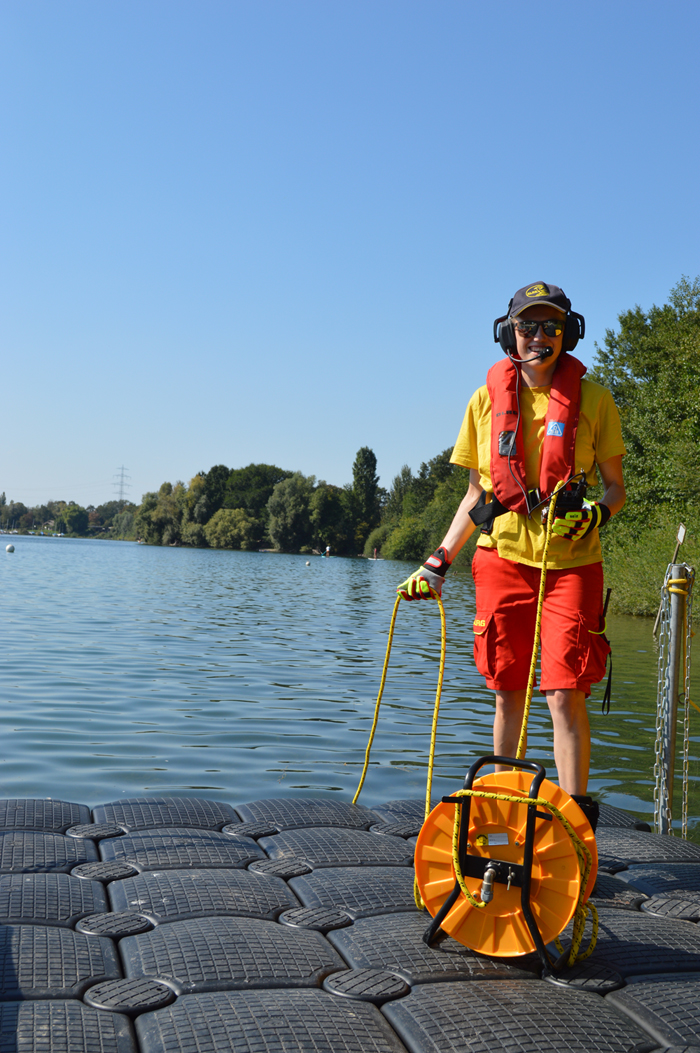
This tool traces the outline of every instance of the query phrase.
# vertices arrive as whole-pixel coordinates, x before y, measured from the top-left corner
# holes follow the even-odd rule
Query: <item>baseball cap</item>
[[[536,282],[517,290],[510,302],[508,311],[509,317],[515,317],[528,307],[541,304],[552,306],[561,312],[566,313],[571,310],[571,302],[560,287],[542,282]]]

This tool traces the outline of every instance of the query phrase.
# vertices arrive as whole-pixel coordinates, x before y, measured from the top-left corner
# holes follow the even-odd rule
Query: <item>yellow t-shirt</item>
[[[599,482],[595,465],[626,452],[622,438],[619,414],[609,391],[594,381],[583,378],[581,382],[581,405],[575,447],[575,471],[584,469],[589,486]],[[481,487],[489,493],[493,492],[490,472],[491,450],[491,402],[487,387],[483,386],[471,397],[451,458],[452,463],[479,471]],[[495,518],[492,535],[481,534],[478,543],[480,547],[496,548],[502,558],[535,566],[541,566],[544,541],[544,529],[539,508],[530,516],[509,512]],[[550,391],[550,387],[530,388],[523,386],[521,390],[522,427],[527,485],[528,489],[538,486],[545,421]],[[550,570],[581,566],[602,561],[598,530],[594,530],[589,536],[579,541],[569,541],[552,534],[546,564]]]

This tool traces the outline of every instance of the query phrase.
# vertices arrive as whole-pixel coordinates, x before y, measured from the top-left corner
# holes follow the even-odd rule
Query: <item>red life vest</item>
[[[487,387],[491,402],[491,450],[490,467],[493,492],[498,501],[510,511],[527,514],[528,506],[523,491],[527,492],[522,425],[515,438],[515,449],[509,460],[508,453],[517,419],[516,386],[518,382],[517,368],[508,360],[502,360],[492,367],[487,374]],[[539,482],[540,495],[542,499],[551,494],[558,481],[568,479],[575,471],[575,443],[580,409],[581,379],[587,370],[586,366],[569,353],[561,353],[553,376],[545,422]],[[521,489],[513,475],[520,481]]]

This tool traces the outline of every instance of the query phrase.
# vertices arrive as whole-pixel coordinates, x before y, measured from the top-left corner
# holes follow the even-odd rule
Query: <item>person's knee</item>
[[[547,701],[554,723],[563,723],[570,725],[577,723],[586,712],[585,694],[579,690],[559,689],[547,693]]]

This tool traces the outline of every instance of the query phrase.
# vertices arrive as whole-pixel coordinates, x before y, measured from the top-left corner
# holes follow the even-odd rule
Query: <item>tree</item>
[[[312,541],[315,547],[325,549],[328,545],[335,554],[343,554],[353,547],[352,531],[345,492],[342,488],[320,481],[310,500],[310,519],[312,531]]]
[[[225,465],[215,465],[206,474],[205,478],[204,493],[206,500],[206,519],[210,518],[216,511],[223,506],[224,502],[226,487],[230,471]],[[206,520],[199,520],[203,522]]]
[[[89,514],[86,509],[72,502],[63,510],[62,517],[66,527],[65,533],[82,534],[87,533],[89,521]]]
[[[268,502],[269,520],[269,534],[275,546],[284,551],[296,551],[305,546],[310,545],[312,538],[310,512],[310,503],[314,488],[315,476],[306,477],[300,472],[296,472],[276,485]]]
[[[697,517],[700,512],[700,277],[691,282],[685,276],[671,291],[668,304],[644,312],[639,306],[618,315],[619,331],[607,330],[604,350],[596,346],[595,367],[588,375],[610,389],[621,415],[623,436],[628,453],[624,461],[628,499],[623,518],[614,520],[606,534],[622,529],[624,521],[642,528],[662,507],[676,515]]]
[[[224,508],[244,509],[257,519],[267,519],[267,504],[276,485],[293,474],[276,466],[262,463],[252,464],[240,469],[232,469],[229,474],[225,489]]]
[[[256,547],[259,530],[259,523],[243,509],[232,509],[220,508],[204,527],[204,534],[209,545],[213,548],[240,549],[252,549]]]
[[[363,548],[367,537],[374,527],[379,524],[381,508],[381,494],[378,477],[376,472],[377,460],[373,451],[368,447],[362,447],[358,452],[353,465],[352,506],[355,545],[360,552]]]

